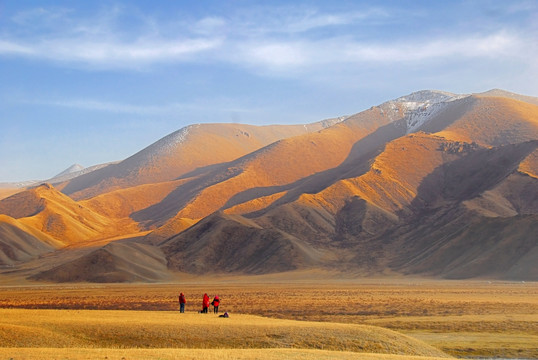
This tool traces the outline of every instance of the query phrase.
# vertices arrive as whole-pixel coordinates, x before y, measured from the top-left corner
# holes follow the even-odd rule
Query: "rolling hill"
[[[0,213],[16,219],[26,226],[41,231],[65,246],[119,235],[126,232],[138,232],[138,227],[130,218],[120,219],[111,218],[100,214],[78,203],[49,184],[42,184],[37,187],[18,193],[0,201]]]
[[[71,180],[58,186],[64,193],[76,199],[86,199],[113,190],[144,184],[175,180],[197,170],[202,172],[213,165],[233,160],[280,139],[321,129],[342,120],[340,119],[330,119],[307,125],[284,125],[258,126],[238,124],[197,124],[188,126],[165,137],[130,157],[118,163],[114,163]]]
[[[358,276],[402,274],[452,278],[478,277],[517,280],[538,280],[538,107],[536,98],[495,90],[481,94],[461,95],[438,91],[421,91],[392,100],[353,115],[308,125],[259,127],[239,124],[191,125],[160,140],[127,159],[86,173],[62,183],[29,189],[0,200],[0,213],[10,217],[10,232],[33,228],[60,243],[39,251],[53,251],[57,248],[123,241],[84,253],[82,257],[40,267],[32,279],[60,281],[159,281],[166,278],[166,270],[194,273],[218,272],[256,274],[313,268],[350,272]],[[10,248],[14,243],[43,244],[24,235],[10,235]],[[14,265],[40,253],[26,252],[10,262]]]

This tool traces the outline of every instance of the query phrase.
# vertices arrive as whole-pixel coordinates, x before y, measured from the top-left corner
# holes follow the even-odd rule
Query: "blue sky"
[[[126,158],[162,137],[188,124],[206,122],[234,122],[254,124],[305,123],[356,112],[417,90],[436,89],[460,93],[482,92],[492,88],[500,88],[538,97],[538,1],[136,1],[34,1],[0,0],[0,182],[50,178],[75,162],[87,166]]]

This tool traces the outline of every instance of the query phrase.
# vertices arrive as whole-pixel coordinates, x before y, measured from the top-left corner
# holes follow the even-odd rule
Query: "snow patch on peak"
[[[161,156],[170,154],[177,150],[177,147],[186,141],[192,129],[200,126],[200,124],[195,124],[193,125],[189,125],[166,136],[125,160],[122,162],[131,164],[134,162],[139,164],[138,166],[143,163],[152,162]]]
[[[190,125],[183,128],[163,138],[159,145],[160,145],[159,152],[169,152],[176,148],[180,144],[184,142],[187,138],[189,133],[192,128],[199,126],[199,123],[194,125]]]
[[[456,98],[468,96],[466,95],[461,95],[435,90],[422,90],[420,91],[414,92],[408,95],[403,96],[392,101],[398,102],[421,103],[436,103],[448,101],[451,101]]]
[[[340,116],[336,118],[322,120],[321,123],[321,124],[323,128],[327,128],[339,123],[340,123],[346,120],[349,116],[345,115],[347,116]]]
[[[396,113],[399,117],[405,118],[407,127],[407,134],[412,133],[416,131],[446,107],[448,103],[460,99],[470,96],[466,94],[455,94],[447,92],[432,90],[422,90],[396,99],[383,104],[386,109],[395,116]]]

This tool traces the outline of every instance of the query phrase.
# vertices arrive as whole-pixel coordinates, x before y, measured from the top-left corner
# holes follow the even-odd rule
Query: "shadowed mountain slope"
[[[216,213],[201,221],[195,226],[168,240],[161,246],[168,259],[168,265],[175,270],[194,273],[221,272],[230,272],[255,274],[271,272],[287,271],[321,264],[324,253],[309,246],[302,241],[281,231],[262,228],[252,221],[240,216]]]
[[[407,271],[403,263],[410,262],[411,258],[399,253],[400,246],[413,248],[412,254],[427,246],[427,233],[417,232],[423,222],[435,227],[429,232],[447,235],[442,229],[451,228],[460,217],[438,215],[462,212],[463,218],[474,219],[477,224],[498,223],[510,228],[510,220],[487,220],[492,217],[508,216],[518,223],[520,216],[537,214],[536,207],[536,143],[530,140],[538,138],[537,123],[538,107],[511,99],[472,97],[455,98],[432,111],[428,107],[406,112],[401,110],[405,105],[414,110],[416,105],[388,102],[316,134],[302,135],[303,140],[348,128],[358,118],[378,119],[373,131],[347,147],[348,153],[336,167],[305,173],[296,179],[289,177],[282,183],[277,180],[299,164],[309,163],[310,158],[303,159],[301,149],[308,148],[306,140],[300,146],[271,158],[274,148],[282,148],[298,139],[291,138],[240,159],[240,165],[255,163],[258,153],[263,154],[263,161],[272,171],[261,171],[263,181],[274,183],[264,186],[256,181],[256,171],[244,168],[228,173],[229,178],[202,187],[191,196],[196,200],[212,206],[206,213],[224,208],[227,214],[244,214],[259,227],[251,226],[244,232],[236,229],[237,237],[256,238],[268,230],[280,230],[279,240],[291,238],[298,240],[303,245],[330,255],[325,257],[324,266],[356,269],[360,273],[382,273],[388,271]],[[170,246],[175,241],[182,242],[185,249],[191,248],[187,234],[194,243],[202,222],[167,242],[167,254],[175,259],[170,265],[175,269],[183,269],[180,260],[184,250]],[[501,272],[495,269],[496,259],[507,249],[500,246],[482,256],[483,268],[468,272],[467,276],[499,277]],[[507,242],[532,254],[536,245],[530,233],[519,231]],[[202,209],[185,200],[170,202],[180,206],[170,209],[170,214],[177,212],[180,219]],[[410,267],[414,273],[423,273],[449,277],[456,273],[457,261],[452,266],[442,270],[428,272],[419,266]],[[533,273],[529,260],[521,260],[524,253],[518,252],[511,261],[512,266],[518,269],[520,277],[524,270]],[[253,182],[245,181],[244,187],[228,186],[231,180],[251,175]],[[471,241],[472,233],[468,233],[462,238],[448,236],[447,241]],[[402,136],[412,128],[426,132]],[[406,239],[406,245],[394,240],[394,234]],[[299,256],[288,262],[289,268],[295,268]],[[217,227],[213,230],[222,237],[222,230]],[[379,114],[385,115],[388,120],[380,121]],[[421,244],[416,249],[412,245],[416,240]],[[289,157],[298,162],[289,165]],[[227,202],[217,199],[230,196]],[[197,217],[205,217],[205,213],[198,213]],[[240,221],[235,227],[245,226]]]
[[[421,130],[467,144],[461,146],[494,146],[530,140],[538,138],[538,111],[536,106],[509,99],[466,97],[451,97],[449,101],[432,104],[424,109],[425,96],[438,96],[421,92],[415,96],[404,97],[401,102],[392,101],[350,117],[343,122],[322,131],[279,141],[230,163],[221,165],[210,172],[180,186],[160,202],[133,215],[135,220],[159,227],[174,217],[200,219],[213,212],[244,204],[233,211],[244,214],[262,209],[262,203],[267,205],[292,201],[304,193],[315,193],[329,186],[339,179],[357,176],[368,169],[367,164],[391,141],[403,136],[406,132]],[[418,96],[422,102],[409,102]],[[395,157],[394,161],[405,162]],[[420,154],[415,154],[418,158],[420,163]]]
[[[166,280],[169,276],[166,265],[166,260],[160,250],[152,246],[134,243],[129,244],[119,243],[111,243],[79,258],[39,273],[30,278],[34,280],[57,282],[79,282],[84,281],[101,283],[102,282],[153,282]]]
[[[369,171],[360,177],[341,180],[319,194],[305,194],[292,203],[280,205],[249,219],[236,215],[231,226],[222,214],[211,216],[164,243],[164,249],[174,270],[200,272],[212,267],[212,260],[231,257],[225,250],[230,249],[234,253],[248,246],[263,250],[263,255],[248,253],[238,262],[255,260],[255,264],[233,266],[219,262],[217,268],[225,272],[236,271],[255,273],[268,271],[261,263],[261,259],[270,259],[273,255],[280,259],[278,270],[312,266],[320,266],[366,274],[397,272],[432,275],[451,278],[480,277],[533,279],[536,265],[531,260],[536,252],[535,226],[538,188],[537,180],[518,171],[519,164],[535,151],[538,141],[510,145],[489,149],[451,141],[433,135],[417,134],[392,142],[376,160]],[[467,204],[489,192],[497,192],[497,202],[509,204],[513,213],[510,217],[484,216]],[[399,150],[407,161],[397,162],[384,162],[384,156],[390,158],[403,144],[406,150]],[[285,255],[267,250],[270,243],[288,249]],[[514,186],[508,186],[507,182],[527,191],[530,196],[515,196]],[[296,249],[310,249],[305,253],[319,256],[307,256]],[[420,151],[421,157],[414,156]]]
[[[0,215],[0,265],[12,265],[18,262],[29,260],[37,256],[54,250],[62,246],[62,244],[45,234],[31,227],[27,226],[8,216],[4,215]]]
[[[356,141],[390,121],[377,110],[370,110],[349,118],[343,122],[316,133],[302,135],[279,141],[229,163],[223,164],[210,172],[185,183],[172,192],[161,202],[134,214],[133,218],[140,222],[148,221],[152,224],[162,225],[153,219],[167,220],[176,216],[183,218],[200,219],[225,206],[231,198],[240,192],[258,188],[284,186],[316,173],[338,165],[345,160]],[[248,197],[260,197],[260,193],[253,193]]]

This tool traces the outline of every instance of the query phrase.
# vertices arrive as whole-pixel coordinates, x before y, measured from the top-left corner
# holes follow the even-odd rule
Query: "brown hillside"
[[[193,225],[197,223],[198,220],[189,219],[176,216],[168,221],[163,225],[144,236],[144,242],[153,245],[157,245],[187,229]]]
[[[513,98],[486,95],[461,96],[437,91],[420,91],[383,104],[337,122],[302,126],[260,127],[236,124],[194,125],[172,134],[125,160],[94,171],[63,184],[63,191],[83,200],[75,201],[47,184],[0,200],[0,211],[21,226],[44,233],[65,245],[87,246],[117,241],[96,251],[87,247],[74,258],[72,246],[54,256],[55,268],[48,263],[33,271],[52,281],[155,281],[164,275],[162,256],[172,270],[199,274],[213,272],[258,274],[309,268],[348,271],[358,275],[413,274],[450,278],[483,277],[532,280],[536,278],[536,218],[538,211],[538,106]],[[33,240],[7,226],[11,237],[10,250],[18,240],[30,244]],[[137,250],[161,260],[136,260]],[[76,264],[80,262],[90,274],[79,273]],[[152,268],[154,274],[143,275]],[[149,269],[139,268],[146,262]]]
[[[159,249],[152,246],[134,243],[112,243],[76,259],[30,277],[33,280],[56,282],[105,282],[109,283],[120,282],[153,282],[166,280],[169,276],[166,264],[166,260]]]
[[[369,151],[375,155],[375,146],[369,146],[368,142],[358,141],[346,161],[330,172],[317,174],[307,181],[300,183],[296,189],[285,189],[289,192],[271,205],[273,206],[295,200],[306,194],[322,192],[326,188],[328,192],[334,191],[339,205],[349,196],[358,196],[390,212],[403,210],[414,198],[420,181],[435,167],[465,154],[479,147],[481,143],[486,146],[515,143],[538,138],[538,107],[510,99],[467,97],[448,104],[444,110],[434,116],[430,122],[420,128],[437,134],[427,143],[420,144],[416,142],[425,141],[430,137],[418,134],[416,139],[412,141],[407,138],[390,143],[391,137],[387,136],[373,143],[382,149],[387,142],[387,149],[377,157],[370,171],[363,166],[374,157],[366,156]],[[529,154],[528,158],[521,162],[521,167],[532,173],[535,168],[535,155]],[[331,188],[336,179],[347,179],[345,183],[336,184],[336,188]],[[373,135],[382,133],[383,129],[379,128]],[[325,201],[334,202],[330,194]],[[436,147],[442,148],[443,151],[436,151]],[[359,154],[353,156],[353,150]]]
[[[494,89],[481,93],[475,94],[476,96],[485,97],[500,97],[518,100],[524,102],[530,103],[531,104],[538,105],[538,99],[537,97],[527,96],[519,94],[514,93],[500,89]]]
[[[519,166],[536,150],[537,141],[488,149],[471,144],[447,140],[438,136],[418,133],[390,142],[373,163],[369,171],[359,177],[341,180],[318,194],[303,194],[297,201],[272,207],[247,222],[243,217],[223,220],[222,215],[211,216],[165,243],[164,248],[172,268],[190,272],[206,272],[209,267],[224,272],[241,271],[250,273],[279,271],[304,266],[305,253],[293,253],[289,247],[286,256],[276,253],[281,260],[278,265],[260,266],[261,259],[272,259],[275,254],[268,244],[263,247],[257,245],[261,254],[247,254],[237,267],[222,262],[230,249],[236,252],[247,244],[255,246],[261,238],[285,248],[294,240],[294,248],[309,249],[309,264],[366,274],[379,274],[393,271],[447,277],[533,278],[536,242],[533,236],[537,202],[532,194],[538,194],[538,180],[518,171]],[[498,204],[508,204],[515,216],[491,218],[491,214],[486,217],[470,205],[490,193],[494,193]],[[510,246],[515,250],[506,255]],[[499,258],[505,258],[502,267]],[[477,232],[484,233],[479,238]]]
[[[134,212],[138,211],[159,202],[182,183],[186,180],[177,180],[168,182],[141,185],[109,192],[97,196],[87,200],[83,200],[78,203],[108,217],[115,218],[125,218]]]
[[[195,179],[180,186],[160,203],[132,215],[135,220],[143,222],[153,219],[150,223],[160,225],[175,216],[194,219],[202,218],[218,210],[228,208],[236,205],[284,191],[294,183],[317,173],[337,166],[346,160],[350,155],[355,153],[354,146],[359,139],[372,143],[369,147],[377,148],[382,141],[371,135],[381,127],[395,129],[388,138],[390,140],[403,134],[402,129],[398,129],[398,125],[378,108],[374,108],[348,118],[343,122],[321,131],[281,140],[230,163],[224,165],[205,175]],[[245,206],[243,211],[250,212],[252,208]]]
[[[51,252],[62,245],[59,242],[43,233],[22,224],[17,220],[5,215],[0,215],[0,265],[12,265],[18,262],[25,261],[45,253]]]
[[[505,98],[472,96],[455,103],[453,108],[435,117],[420,130],[432,133],[457,141],[474,142],[484,146],[497,146],[533,140],[538,138],[538,105],[531,104],[516,100]]]
[[[328,203],[333,210],[341,208],[347,198],[357,196],[378,207],[390,213],[395,214],[406,209],[417,196],[418,188],[426,176],[430,174],[438,167],[444,163],[454,160],[464,152],[469,151],[472,145],[449,141],[440,137],[420,133],[409,135],[391,142],[387,145],[382,153],[376,157],[368,172],[356,178],[348,178],[321,192],[318,196],[318,201]]]
[[[405,116],[405,112],[397,106],[384,104],[349,118],[345,121],[321,132],[283,140],[232,163],[204,177],[202,183],[189,183],[180,187],[161,202],[134,215],[135,220],[178,218],[201,218],[217,210],[228,209],[228,213],[252,213],[261,214],[265,211],[296,200],[300,198],[307,203],[313,201],[305,199],[311,194],[320,192],[327,195],[318,200],[324,208],[333,206],[332,213],[338,212],[350,197],[358,197],[368,202],[368,220],[372,217],[380,219],[379,229],[383,229],[387,222],[391,224],[403,213],[412,211],[408,208],[415,198],[421,181],[437,167],[478,148],[474,141],[484,144],[484,139],[494,137],[495,130],[489,130],[491,134],[474,135],[480,128],[489,129],[503,123],[504,127],[499,125],[501,134],[510,126],[513,131],[501,140],[508,143],[533,137],[535,106],[508,99],[468,97],[448,104],[444,110],[436,115],[423,129],[434,131],[447,129],[437,134],[468,141],[456,141],[445,139],[441,136],[416,135],[390,142],[404,134],[405,129],[395,118]],[[476,128],[469,128],[468,124],[479,122]],[[372,168],[367,164],[375,158]],[[510,118],[509,122],[501,120],[505,117]],[[485,119],[488,114],[494,114],[491,118]],[[338,179],[346,180],[339,183]]]
[[[397,269],[412,273],[424,273],[453,278],[484,277],[519,279],[536,279],[536,220],[538,205],[538,180],[518,171],[519,163],[537,150],[538,140],[520,144],[503,146],[491,149],[482,149],[440,167],[424,180],[419,189],[415,205],[416,216],[386,236],[397,240],[388,247],[388,252],[398,251],[394,265]]]
[[[484,218],[460,209],[449,212],[443,211],[422,219],[419,223],[399,229],[389,235],[396,240],[386,252],[399,252],[388,265],[396,271],[405,274],[421,274],[446,278],[459,279],[478,277],[517,280],[526,280],[535,281],[538,277],[537,264],[538,248],[535,235],[538,230],[538,215],[520,215],[509,217]]]
[[[8,197],[24,190],[25,189],[19,188],[4,188],[0,187],[0,200]]]
[[[171,269],[194,273],[209,273],[236,272],[253,274],[284,271],[319,265],[324,253],[309,246],[300,240],[274,229],[264,229],[252,221],[238,215],[226,215],[219,212],[206,218],[187,230],[165,242],[162,248],[168,259],[168,265]]]
[[[197,169],[233,160],[278,140],[292,136],[320,130],[340,120],[335,119],[324,121],[307,125],[284,125],[258,126],[238,124],[200,124],[188,126],[165,137],[125,160],[120,162],[78,177],[62,185],[62,191],[76,199],[85,199],[114,190],[143,184],[170,181]]]
[[[44,184],[35,188],[21,192],[0,201],[0,213],[16,218],[21,223],[45,233],[60,242],[66,245],[138,231],[137,225],[129,219],[118,221],[99,214],[77,203],[67,196],[61,193],[48,184]]]
[[[534,151],[529,156],[522,161],[518,170],[521,172],[534,178],[538,178],[538,150]]]

